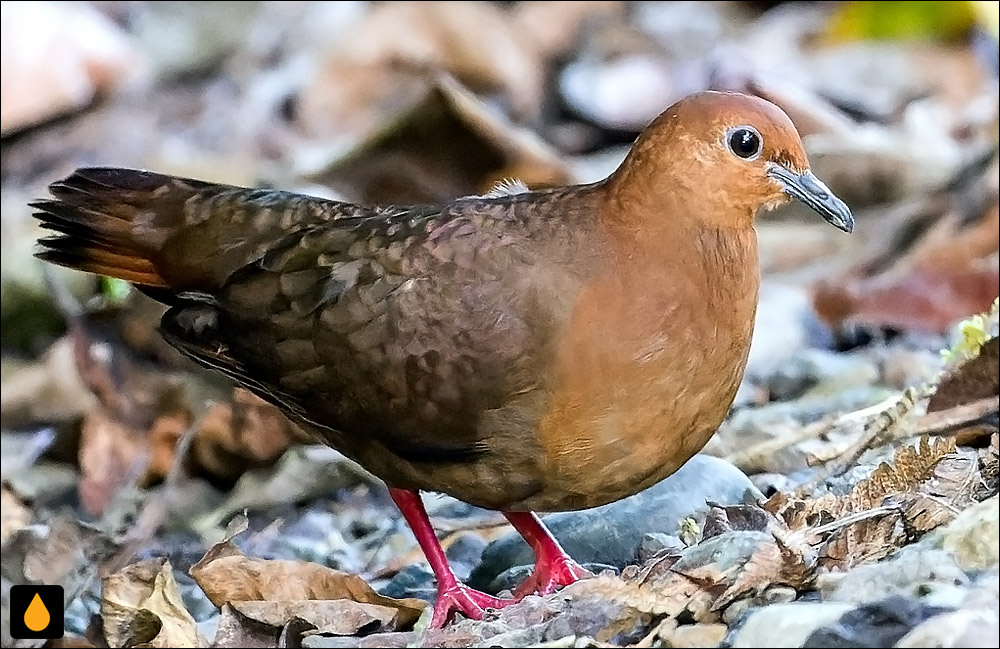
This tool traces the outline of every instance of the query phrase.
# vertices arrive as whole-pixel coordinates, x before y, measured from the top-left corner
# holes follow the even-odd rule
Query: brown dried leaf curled
[[[212,602],[220,608],[227,603],[257,601],[280,602],[293,602],[305,600],[348,600],[385,607],[397,611],[397,619],[400,629],[412,625],[427,605],[424,601],[416,599],[395,599],[379,595],[359,576],[338,571],[316,563],[293,560],[267,560],[244,556],[232,541],[233,536],[242,532],[246,526],[231,524],[226,538],[212,546],[201,560],[191,567],[190,574]],[[237,523],[246,519],[236,518]]]
[[[101,614],[106,639],[111,647],[207,647],[208,643],[201,635],[193,618],[183,604],[178,586],[173,576],[170,563],[165,559],[152,559],[132,564],[102,580]]]

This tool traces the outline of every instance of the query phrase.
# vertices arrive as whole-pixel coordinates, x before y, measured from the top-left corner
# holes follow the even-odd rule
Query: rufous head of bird
[[[777,106],[760,98],[736,93],[704,92],[687,97],[667,109],[643,131],[623,164],[609,179],[616,199],[645,206],[646,210],[632,208],[629,212],[658,212],[670,220],[685,219],[720,227],[753,227],[756,214],[787,202],[793,198],[801,201],[834,226],[847,232],[853,231],[854,219],[848,206],[811,172],[801,138],[789,117]]]

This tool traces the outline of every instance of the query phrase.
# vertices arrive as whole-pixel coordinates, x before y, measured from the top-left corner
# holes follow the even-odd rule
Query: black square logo
[[[10,634],[13,639],[58,639],[64,636],[64,590],[62,586],[29,585],[12,585],[10,592]]]

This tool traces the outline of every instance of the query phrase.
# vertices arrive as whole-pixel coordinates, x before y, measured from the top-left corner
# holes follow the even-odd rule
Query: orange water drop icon
[[[45,606],[38,593],[36,593],[26,610],[24,616],[24,621],[27,628],[34,632],[40,632],[46,628],[49,624],[51,619],[49,611]]]

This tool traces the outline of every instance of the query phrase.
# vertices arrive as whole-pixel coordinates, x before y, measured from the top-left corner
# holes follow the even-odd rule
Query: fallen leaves
[[[305,633],[339,636],[366,635],[378,632],[389,632],[411,627],[414,620],[401,620],[399,609],[341,598],[332,600],[246,601],[237,601],[223,605],[219,631],[214,644],[218,647],[241,647],[246,645],[237,642],[239,636],[246,634],[248,627],[275,639],[275,646],[288,646],[281,643],[281,636],[291,633],[300,636]]]
[[[100,12],[88,5],[64,6],[50,1],[15,5],[2,5],[2,48],[3,94],[7,98],[0,113],[0,131],[5,136],[89,104],[98,92],[107,91],[136,69],[137,59],[134,46],[123,32]],[[32,87],[35,91],[28,93],[18,92],[23,87]]]
[[[95,407],[96,399],[76,370],[73,341],[67,336],[53,343],[37,362],[26,365],[4,375],[0,392],[0,425],[7,429],[15,429],[40,423],[57,424],[74,422]]]
[[[353,198],[369,204],[412,203],[447,200],[457,196],[485,193],[505,178],[517,178],[533,189],[569,183],[573,178],[569,167],[554,150],[533,132],[516,125],[490,109],[470,91],[449,76],[437,75],[426,80],[423,90],[398,118],[363,141],[353,149],[323,169],[310,174],[311,180],[347,190]]]
[[[244,639],[249,625],[257,629],[253,632],[277,639],[290,620],[300,620],[304,631],[337,635],[352,635],[365,628],[366,632],[400,630],[412,626],[427,605],[422,600],[408,599],[399,600],[379,595],[359,576],[338,571],[319,564],[302,561],[258,559],[244,555],[231,540],[246,530],[247,523],[244,517],[238,516],[231,522],[224,539],[212,546],[201,560],[191,567],[190,574],[212,602],[224,611],[220,630],[232,643]],[[243,646],[238,643],[223,646]]]
[[[628,571],[620,578],[605,575],[570,586],[575,596],[591,595],[623,603],[635,613],[692,620],[710,628],[722,620],[724,610],[741,600],[766,601],[770,593],[786,589],[792,593],[811,590],[820,571],[848,569],[855,565],[878,561],[914,539],[953,520],[957,514],[976,502],[983,479],[977,454],[957,451],[952,438],[923,439],[916,445],[899,448],[892,463],[883,463],[867,478],[859,481],[846,496],[778,493],[762,505],[712,506],[705,519],[701,539],[678,553],[670,553],[653,558],[640,569]],[[671,627],[653,629],[653,636],[670,633]],[[995,450],[989,460],[995,462]]]
[[[176,594],[182,590],[194,620],[219,621],[214,646],[297,646],[310,634],[363,636],[358,643],[523,646],[710,646],[723,640],[738,611],[810,592],[817,572],[876,560],[955,516],[998,491],[996,331],[972,329],[961,340],[982,353],[952,364],[929,397],[918,384],[937,370],[935,351],[911,331],[952,332],[956,321],[997,296],[995,63],[974,45],[826,44],[823,34],[873,34],[874,25],[843,33],[844,14],[873,7],[706,3],[524,2],[520,3],[258,3],[232,20],[224,10],[156,11],[142,4],[97,3],[106,31],[152,55],[158,79],[61,121],[4,140],[4,367],[0,419],[4,431],[0,531],[4,581],[64,583],[78,610],[101,600],[83,589],[105,570],[105,613],[86,633],[91,642],[141,646],[203,643]],[[757,506],[711,508],[706,519],[684,518],[681,544],[617,578],[606,574],[544,598],[529,598],[485,623],[466,621],[438,634],[405,631],[421,608],[382,599],[356,577],[304,562],[259,557],[307,557],[371,574],[374,588],[420,559],[411,537],[397,532],[363,469],[328,448],[295,446],[300,432],[273,408],[251,394],[184,371],[151,326],[160,314],[133,295],[117,307],[139,327],[90,314],[37,360],[30,360],[49,340],[32,323],[46,317],[46,333],[64,326],[30,307],[9,311],[10,279],[27,273],[33,230],[12,247],[11,226],[26,220],[24,203],[60,168],[102,159],[242,184],[300,188],[373,202],[442,200],[485,191],[507,175],[535,187],[599,178],[617,162],[629,134],[676,96],[710,86],[746,89],[781,104],[802,133],[814,169],[859,212],[857,236],[842,238],[790,211],[758,224],[765,277],[795,283],[836,278],[817,292],[816,305],[828,323],[902,330],[904,336],[846,354],[829,351],[804,328],[795,346],[779,335],[778,347],[812,348],[840,361],[863,355],[869,364],[834,387],[813,376],[827,392],[754,422],[761,436],[739,429],[723,452],[749,472],[772,472],[777,516]],[[53,59],[76,81],[33,92],[37,74],[7,74],[10,39],[4,39],[4,95],[38,107],[37,116],[10,127],[6,99],[0,128],[6,133],[86,103],[123,73],[94,40]],[[210,554],[194,569],[218,610],[163,559],[122,566],[134,556],[170,556],[176,570],[199,556],[227,519],[243,508],[293,520],[242,546]],[[127,548],[106,561],[116,542],[53,513],[78,500],[55,482],[72,486],[99,525],[120,519]],[[881,353],[896,346],[931,354],[888,380]],[[770,319],[786,323],[812,311],[805,296],[799,305],[761,302]],[[490,540],[463,510],[452,519],[474,543],[443,543],[449,553]],[[761,379],[755,404],[797,399]],[[28,30],[36,46],[52,38],[49,30]],[[141,514],[133,525],[125,513],[130,497]],[[793,371],[794,358],[783,352],[775,362]],[[74,294],[87,298],[94,290],[85,281]],[[16,3],[3,3],[6,29]],[[941,437],[901,447],[925,434]],[[52,2],[31,11],[51,14]],[[921,28],[941,36],[931,20]]]
[[[116,543],[98,530],[78,522],[65,515],[60,515],[43,524],[30,525],[14,530],[3,543],[0,558],[0,573],[5,591],[0,617],[6,620],[10,619],[9,602],[6,590],[10,584],[42,584],[63,586],[65,602],[72,602],[87,589],[95,577],[102,563],[118,549]],[[5,647],[16,646],[9,636],[9,625],[3,624],[0,644]]]
[[[529,120],[537,117],[541,104],[543,69],[531,43],[501,9],[486,3],[421,2],[378,5],[337,42],[302,92],[300,120],[312,136],[327,138],[365,133],[397,116],[393,113],[423,95],[427,79],[441,72],[452,75],[465,85],[485,95],[499,96],[515,116]]]
[[[974,455],[957,452],[954,439],[940,438],[932,441],[923,436],[916,447],[906,446],[899,450],[892,464],[883,463],[867,478],[856,484],[847,496],[839,498],[831,494],[815,497],[797,497],[778,492],[763,507],[780,518],[794,531],[869,512],[881,512],[877,517],[861,519],[837,532],[821,546],[819,564],[824,567],[845,569],[857,564],[883,558],[915,536],[919,536],[951,520],[962,509],[970,504],[982,479]]]
[[[32,515],[30,509],[10,490],[4,485],[0,490],[0,545],[6,542],[13,533],[23,528],[31,521]]]
[[[1000,271],[996,260],[1000,243],[1000,211],[995,203],[970,224],[964,224],[956,212],[941,219],[908,250],[884,268],[860,266],[835,282],[820,283],[815,290],[814,302],[819,315],[836,328],[851,322],[910,331],[942,332],[966,315],[987,310],[1000,291]]]
[[[190,462],[194,472],[203,473],[223,482],[235,482],[248,468],[272,465],[294,443],[305,439],[305,435],[272,405],[245,389],[235,387],[229,401],[214,403],[202,417],[192,443]]]
[[[983,326],[975,327],[963,327],[963,344],[970,335],[975,339],[972,343],[973,347],[957,360],[938,382],[935,392],[928,401],[926,419],[930,418],[944,430],[951,430],[959,444],[967,444],[996,432],[997,428],[997,415],[1000,402],[1000,338],[994,337],[985,339],[989,334]],[[955,418],[954,413],[960,410],[969,412],[965,418]],[[995,301],[990,317],[995,321],[998,305]]]
[[[125,485],[152,486],[165,478],[177,460],[175,453],[179,440],[194,422],[193,413],[199,408],[193,388],[177,373],[157,371],[97,335],[95,328],[78,315],[72,315],[71,333],[53,345],[41,363],[22,368],[8,380],[26,390],[3,388],[3,425],[22,426],[31,421],[79,426],[78,436],[63,432],[61,440],[74,443],[80,474],[78,489],[84,509],[94,515],[102,515]],[[306,436],[275,408],[246,390],[230,388],[219,393],[222,399],[212,404],[198,422],[189,457],[183,459],[185,472],[206,476],[219,483],[232,485],[248,468],[269,466],[277,461],[291,444],[306,440]],[[60,450],[65,454],[74,452],[64,442]]]
[[[184,605],[169,562],[165,559],[152,559],[132,564],[102,580],[101,613],[105,637],[110,647],[207,647],[208,643],[198,630],[195,621]]]

